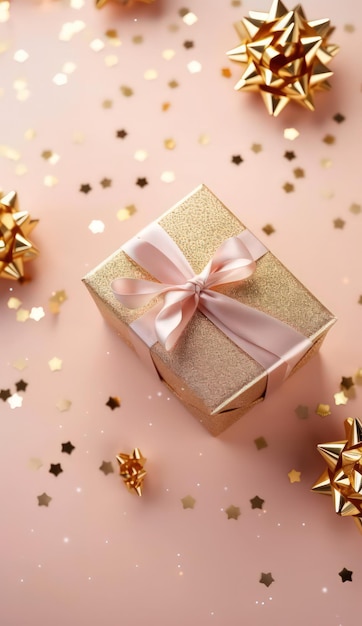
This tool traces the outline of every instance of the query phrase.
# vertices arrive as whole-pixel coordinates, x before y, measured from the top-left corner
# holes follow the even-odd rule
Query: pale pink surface
[[[24,286],[3,281],[0,286],[1,334],[0,388],[12,389],[21,377],[29,383],[20,409],[0,400],[1,456],[1,591],[0,622],[2,626],[133,624],[222,626],[283,625],[353,626],[360,612],[361,538],[352,521],[336,517],[330,500],[309,492],[324,467],[315,444],[344,438],[343,419],[360,416],[362,386],[345,407],[333,403],[342,376],[352,376],[361,365],[361,259],[362,215],[350,212],[351,203],[361,204],[360,153],[362,126],[360,78],[362,74],[362,10],[354,0],[303,2],[309,20],[329,16],[337,28],[332,38],[342,49],[333,62],[333,91],[317,95],[314,115],[291,104],[277,120],[269,118],[259,97],[233,92],[242,67],[229,63],[224,53],[239,42],[231,24],[251,10],[267,10],[269,2],[245,2],[238,9],[227,2],[192,0],[185,5],[199,17],[197,23],[188,27],[178,14],[184,3],[167,0],[125,11],[112,4],[97,12],[89,0],[77,11],[67,1],[12,0],[11,20],[0,26],[0,42],[8,45],[0,57],[1,145],[10,146],[22,154],[18,163],[1,157],[1,189],[18,191],[21,207],[41,220],[32,238],[41,250],[40,258],[28,266],[34,281]],[[81,282],[81,277],[143,227],[196,187],[202,181],[339,317],[320,354],[279,391],[217,439],[212,438],[141,364],[104,323]],[[117,473],[115,454],[138,446],[148,459],[145,492],[141,499],[126,492]],[[43,306],[47,315],[39,321],[16,322],[16,313],[6,305],[11,294],[21,299],[23,307]],[[57,39],[63,23],[83,19],[86,28],[66,43]],[[47,311],[49,295],[60,288],[69,295],[56,318]],[[51,82],[66,61],[77,66],[63,87]],[[17,100],[13,81],[26,79],[31,96],[23,102]],[[138,210],[128,221],[118,222],[117,210],[134,203]],[[113,48],[103,35],[108,28],[116,28],[123,45]],[[318,403],[330,403],[331,415],[323,419],[314,413]],[[43,150],[52,150],[61,156],[56,166],[41,158]],[[103,234],[93,234],[87,227],[96,218],[106,224]],[[293,143],[283,138],[284,128],[295,127],[301,134]],[[109,396],[120,396],[123,406],[112,411],[105,404]],[[62,371],[50,372],[48,362],[54,355],[62,359]],[[300,421],[294,411],[299,404],[309,406],[309,418]],[[228,519],[225,510],[232,504],[241,508],[239,520]],[[189,494],[197,500],[194,509],[184,510],[180,499]],[[271,572],[275,582],[268,588],[259,583],[261,572]],[[96,38],[104,39],[105,49],[95,54],[88,45]],[[21,65],[12,58],[19,48],[28,52],[30,58]],[[37,496],[45,492],[53,498],[48,508],[38,506]],[[257,495],[264,499],[264,510],[251,509],[249,500]],[[59,412],[55,404],[64,397],[72,402],[69,412]],[[106,476],[98,469],[103,461],[112,461],[115,472]],[[343,567],[353,571],[353,582],[342,583],[339,573]],[[287,474],[293,468],[301,472],[301,483],[290,484]],[[192,59],[201,62],[202,71],[193,75],[186,67]],[[61,452],[61,444],[69,439],[76,448],[70,456]],[[61,463],[64,472],[56,477],[48,472],[50,463]],[[164,171],[174,171],[175,181],[168,185],[159,178]],[[55,175],[59,183],[50,189],[42,183],[46,175]],[[258,451],[253,439],[264,435],[269,447]],[[136,150],[146,149],[148,157],[142,164],[133,158]],[[177,142],[174,151],[165,150],[163,141],[171,136]],[[20,358],[27,358],[27,368],[20,372],[12,365]],[[118,87],[131,86],[135,95],[125,99]],[[116,54],[119,65],[106,67],[104,58]],[[20,161],[27,166],[27,173],[19,177],[14,170]],[[145,71],[156,68],[159,78],[145,81]],[[260,229],[269,222],[277,231],[269,237]],[[295,185],[295,192],[287,195],[281,186],[288,181]],[[137,177],[146,177],[149,183],[143,190],[135,185]],[[28,142],[23,135],[28,128],[36,129],[36,137]],[[293,168],[303,167],[306,178],[294,179]],[[78,192],[82,183],[89,183],[93,190],[87,195]],[[73,133],[84,132],[84,143],[74,144]],[[347,118],[341,125],[331,119],[338,111]],[[177,52],[170,61],[161,56],[166,48]],[[346,220],[343,230],[332,227],[335,218]],[[334,146],[321,141],[327,133],[336,137]],[[104,190],[98,182],[107,176],[113,186]],[[287,149],[298,155],[292,162],[282,157]],[[245,161],[237,167],[230,159],[239,153]],[[31,469],[29,460],[39,458],[43,467]],[[222,77],[221,67],[230,67],[232,78]],[[125,128],[127,138],[116,140],[116,131]],[[207,146],[198,143],[201,134],[211,137]],[[253,143],[263,144],[259,155],[250,150]],[[101,108],[105,99],[114,100],[112,109]],[[194,40],[194,48],[184,49],[183,41]],[[132,43],[135,35],[143,35],[143,44]],[[321,159],[331,159],[331,168],[322,167]],[[346,32],[344,24],[354,24],[355,33]],[[174,90],[167,85],[174,78],[180,85]],[[166,100],[172,104],[168,112],[161,109]]]

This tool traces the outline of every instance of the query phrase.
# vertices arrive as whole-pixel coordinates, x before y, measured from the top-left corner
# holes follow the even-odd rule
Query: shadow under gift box
[[[127,255],[121,248],[85,276],[83,280],[105,320],[110,323],[125,342],[132,347],[188,409],[213,435],[218,435],[236,421],[250,408],[264,399],[269,375],[264,367],[236,345],[205,316],[198,309],[175,346],[169,352],[157,341],[149,348],[132,329],[131,324],[140,318],[155,305],[155,298],[144,307],[136,309],[128,309],[118,301],[111,288],[112,281],[121,277],[144,279],[157,282],[150,274]],[[312,345],[293,368],[291,374],[307,362],[319,349],[326,334],[336,319],[279,261],[271,252],[267,251],[256,263],[256,271],[244,281],[218,286],[218,291],[248,306],[261,311],[287,324],[307,337]],[[202,271],[221,244],[228,238],[239,235],[246,228],[206,186],[202,185],[162,216],[158,222],[179,247],[197,275]]]

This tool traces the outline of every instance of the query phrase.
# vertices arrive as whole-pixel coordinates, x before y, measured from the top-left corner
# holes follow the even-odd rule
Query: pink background
[[[243,69],[227,60],[225,52],[239,43],[232,24],[251,10],[268,10],[268,1],[244,1],[242,7],[214,0],[162,0],[125,10],[112,3],[97,12],[92,0],[12,0],[10,20],[0,25],[0,186],[4,193],[16,188],[22,208],[41,220],[31,237],[41,251],[39,259],[26,266],[34,280],[24,285],[2,280],[0,287],[0,388],[23,398],[21,407],[0,400],[1,458],[1,590],[0,621],[2,626],[69,625],[106,623],[216,626],[283,625],[353,626],[359,618],[362,574],[361,537],[352,521],[335,516],[331,500],[309,492],[324,467],[315,444],[344,438],[343,419],[361,416],[362,387],[357,385],[346,405],[334,404],[342,376],[354,376],[361,363],[361,269],[362,205],[360,171],[362,136],[362,10],[354,0],[305,0],[303,5],[309,19],[329,17],[337,28],[331,40],[342,47],[333,64],[332,92],[317,94],[315,114],[291,104],[276,120],[268,117],[260,97],[232,90]],[[195,188],[202,181],[339,317],[319,355],[272,396],[217,439],[211,437],[143,366],[103,322],[80,278],[141,228]],[[115,454],[138,446],[147,458],[148,474],[142,499],[128,493],[119,477]],[[11,295],[22,301],[21,308],[44,307],[44,318],[17,322],[17,312],[7,306]],[[53,291],[64,289],[68,297],[57,316],[49,312],[48,301]],[[81,20],[81,30],[68,41],[59,41],[62,24]],[[66,85],[57,85],[52,81],[66,63],[74,63]],[[191,27],[184,23],[179,11],[185,6],[199,18]],[[132,204],[137,211],[126,221],[118,220],[117,212]],[[315,413],[318,403],[330,404],[331,415],[323,418]],[[105,403],[111,395],[120,397],[122,406],[112,411]],[[231,505],[241,508],[239,519],[228,519],[225,511]],[[115,47],[104,33],[112,27],[122,43]],[[55,356],[63,361],[61,370],[52,372],[47,362]],[[294,127],[300,134],[293,142],[284,138],[284,129]],[[88,227],[94,219],[104,223],[104,232],[95,234]],[[190,494],[196,501],[193,509],[184,509],[180,500]],[[353,572],[352,581],[343,583],[338,573],[345,567]],[[52,498],[48,507],[38,505],[37,496],[45,492]],[[61,157],[55,165],[41,155],[47,149]],[[308,407],[309,417],[300,420],[294,410],[300,405]],[[271,573],[274,581],[268,588],[259,582],[262,573]],[[70,440],[75,447],[71,455],[61,453],[61,444]],[[114,473],[105,475],[99,468],[103,461],[112,462]],[[252,509],[250,500],[257,495],[265,501],[262,509]],[[192,74],[187,67],[191,60],[201,63],[201,71]],[[60,463],[63,471],[58,477],[49,472],[50,465]],[[254,440],[262,435],[269,445],[258,451]],[[13,58],[21,48],[30,56],[22,63]],[[290,483],[287,472],[300,471],[300,482]],[[68,412],[56,408],[60,400],[72,401]],[[29,383],[25,392],[15,393],[20,378]],[[105,45],[98,53],[89,46],[97,38]],[[134,95],[125,98],[119,87],[130,86]],[[276,231],[268,237],[261,228],[271,223]],[[171,137],[177,145],[170,151],[163,142]],[[56,177],[56,185],[44,185],[45,176]],[[140,163],[134,154],[144,150],[148,157]],[[173,183],[162,180],[164,172],[173,172]],[[346,118],[340,125],[332,119],[337,112]],[[79,191],[83,183],[93,187],[87,195]],[[238,166],[230,160],[239,153],[244,161]],[[293,169],[303,168],[305,176],[296,179]],[[287,181],[295,186],[290,194],[282,188]],[[142,188],[135,182],[144,176],[149,184]],[[284,151],[294,151],[296,158],[289,162]],[[157,78],[147,80],[147,71],[156,70]],[[334,144],[324,143],[325,135],[334,135]],[[232,77],[222,76],[222,67],[231,69]],[[103,188],[99,181],[111,178],[111,186]],[[29,128],[36,132],[32,140],[24,137]],[[128,134],[122,139],[115,136],[123,128]],[[335,219],[343,220],[343,228],[335,228]],[[263,147],[257,154],[251,148],[254,143]]]

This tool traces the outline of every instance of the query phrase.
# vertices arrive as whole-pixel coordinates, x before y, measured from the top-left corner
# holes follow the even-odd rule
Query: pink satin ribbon
[[[286,324],[267,314],[244,304],[215,290],[218,286],[233,282],[240,282],[250,277],[256,269],[256,260],[265,254],[267,250],[259,240],[247,230],[224,241],[202,271],[196,275],[179,247],[157,223],[153,223],[122,247],[126,254],[160,282],[129,278],[120,278],[112,281],[112,289],[118,300],[126,307],[133,309],[145,306],[154,298],[162,295],[164,299],[132,324],[133,328],[149,346],[158,341],[168,350],[173,348],[197,309],[207,317],[239,347],[262,365],[273,377],[276,385],[286,377],[294,365],[312,345],[309,339]]]

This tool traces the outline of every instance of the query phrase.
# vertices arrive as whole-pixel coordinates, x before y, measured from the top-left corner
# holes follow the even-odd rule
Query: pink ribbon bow
[[[232,237],[224,241],[201,272],[196,274],[177,245],[157,223],[153,223],[122,247],[124,252],[160,282],[130,278],[118,278],[111,283],[116,298],[125,306],[132,309],[146,306],[154,297],[163,295],[163,301],[141,317],[136,324],[148,337],[155,332],[154,341],[158,340],[168,351],[173,348],[194,314],[197,308],[235,343],[270,371],[280,364],[281,358],[284,364],[283,377],[311,346],[311,342],[303,335],[286,324],[215,290],[219,286],[249,278],[256,269],[256,260],[265,254],[267,250],[259,240],[246,230],[236,237]]]

